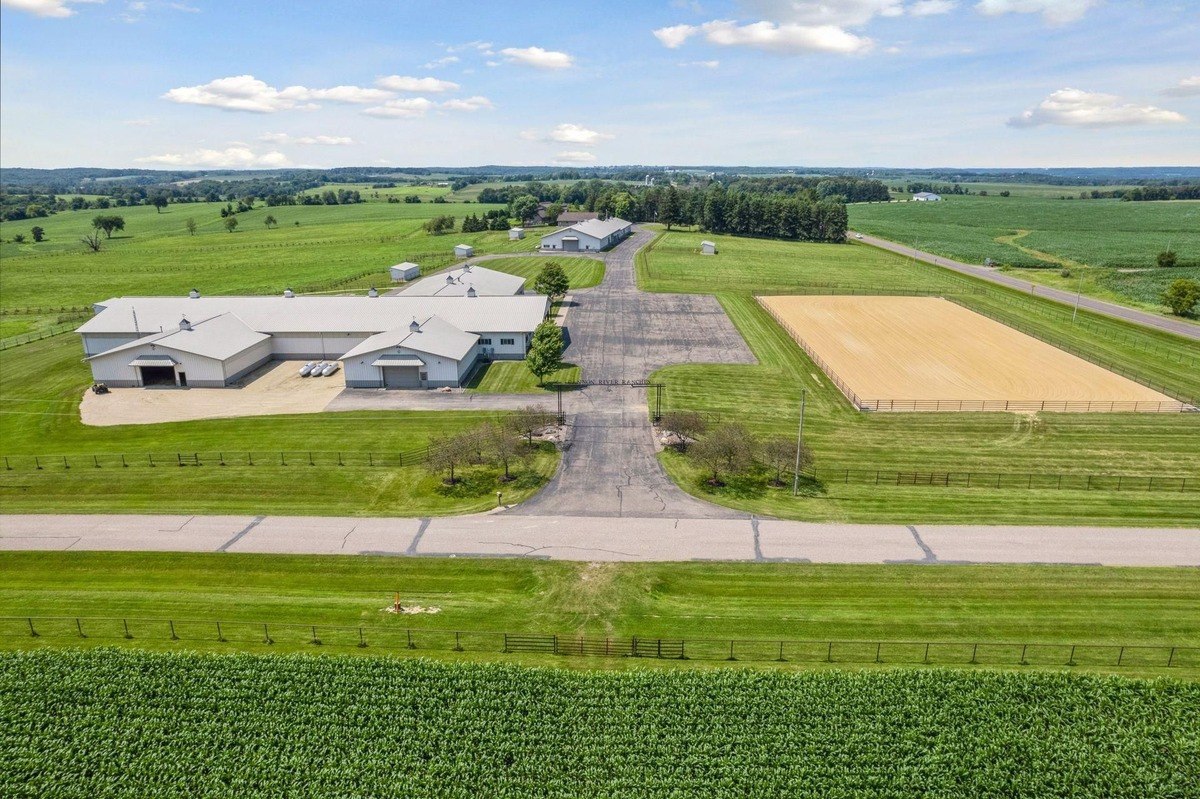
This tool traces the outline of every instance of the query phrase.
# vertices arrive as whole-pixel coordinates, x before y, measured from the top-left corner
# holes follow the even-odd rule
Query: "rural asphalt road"
[[[0,550],[113,551],[171,551],[460,557],[502,557],[594,561],[701,561],[952,564],[990,563],[1200,567],[1200,529],[1156,529],[1068,527],[820,524],[760,519],[713,519],[536,517],[494,513],[459,517],[407,518],[111,515],[0,515]]]
[[[935,265],[1062,303],[1074,307],[1078,299],[1075,293],[1033,283],[990,268],[962,263],[951,259],[925,252],[906,245],[849,230],[847,234],[850,239]],[[1078,296],[1079,307],[1108,316],[1200,341],[1200,326],[1181,320],[1172,319],[1092,298]]]

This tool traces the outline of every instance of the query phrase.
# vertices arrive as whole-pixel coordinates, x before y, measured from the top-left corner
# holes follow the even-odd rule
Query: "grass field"
[[[864,414],[855,410],[753,298],[755,293],[788,292],[790,274],[800,287],[832,285],[872,291],[971,288],[979,283],[859,245],[819,245],[718,237],[719,256],[693,255],[702,234],[675,232],[665,235],[638,260],[640,285],[662,291],[705,289],[714,293],[759,360],[757,365],[677,365],[658,371],[654,378],[666,383],[666,407],[698,410],[746,424],[754,433],[794,436],[802,388],[808,390],[806,437],[819,467],[903,471],[949,471],[1188,475],[1200,474],[1200,453],[1192,443],[1200,434],[1200,416],[1193,414],[1142,415],[1132,414]],[[801,500],[765,485],[765,480],[735,481],[713,494],[691,462],[669,450],[660,457],[671,476],[689,491],[736,508],[787,518],[867,522],[904,520],[1020,523],[1192,525],[1200,515],[1200,494],[1125,491],[1007,490],[860,485],[833,482],[809,487]],[[1026,327],[1055,342],[1075,346],[1094,357],[1129,366],[1190,396],[1200,395],[1200,373],[1191,365],[1197,351],[1191,342],[1081,313],[1089,326],[1070,326],[1070,310],[1017,293],[1000,290],[984,295],[960,295],[959,299],[974,309]]]
[[[605,267],[602,260],[582,257],[570,257],[557,259],[540,256],[531,256],[524,258],[519,257],[485,260],[479,266],[527,278],[525,286],[527,291],[532,291],[534,281],[542,269],[550,262],[557,262],[567,274],[571,290],[587,288],[597,285],[603,280]],[[535,245],[529,244],[530,249]]]
[[[1021,270],[1021,277],[1100,298],[1162,312],[1159,296],[1167,283],[1180,277],[1200,278],[1200,202],[1124,202],[1117,200],[1059,200],[1041,196],[1015,196],[1011,197],[946,196],[941,203],[857,204],[849,206],[851,228],[968,263],[982,264],[987,258]],[[1180,266],[1167,270],[1155,267],[1156,254],[1169,248],[1177,252]],[[1064,266],[1071,271],[1069,279],[1060,275]]]
[[[1075,796],[1111,799],[1189,795],[1200,776],[1196,743],[1200,689],[1196,684],[1041,674],[891,673],[756,674],[741,672],[578,674],[562,670],[341,658],[173,655],[111,651],[0,655],[0,755],[7,765],[0,779],[15,794],[74,796],[141,796],[173,797],[238,796],[583,797]]]
[[[87,253],[79,240],[90,228],[97,211],[63,212],[42,220],[48,240],[37,244],[0,244],[0,276],[3,280],[0,310],[31,307],[83,306],[117,295],[182,295],[194,286],[207,294],[275,294],[290,286],[298,291],[353,277],[382,287],[389,284],[388,266],[409,259],[429,269],[452,263],[452,247],[461,241],[475,245],[477,253],[520,252],[533,246],[527,241],[509,242],[506,231],[430,236],[420,229],[421,222],[437,214],[450,214],[460,221],[465,214],[486,211],[490,206],[455,204],[393,204],[374,202],[353,205],[261,207],[238,215],[240,225],[235,233],[225,232],[219,213],[222,204],[174,204],[161,214],[150,206],[109,210],[125,217],[126,230],[105,241],[100,253]],[[22,223],[3,222],[0,237],[7,240]],[[184,225],[190,217],[198,223],[197,235],[190,237]],[[269,230],[262,221],[271,214],[280,225]]]
[[[92,380],[76,336],[69,334],[4,351],[0,357],[0,455],[175,452],[285,451],[326,453],[326,462],[338,452],[398,452],[423,447],[431,436],[459,431],[492,417],[480,412],[358,412],[245,418],[99,428],[83,426],[79,417],[79,398]],[[483,466],[468,472],[469,479],[450,490],[421,466],[392,467],[282,466],[263,457],[256,467],[174,469],[139,467],[120,470],[16,470],[0,472],[0,500],[7,512],[83,511],[172,512],[264,512],[269,508],[324,514],[403,515],[459,513],[492,508],[499,472]],[[558,455],[549,449],[540,452],[520,480],[503,488],[515,501],[532,493],[553,472]]]
[[[528,393],[539,394],[548,391],[529,370],[525,361],[493,361],[483,366],[474,373],[465,387],[469,390],[481,393]],[[546,377],[542,383],[563,382],[567,383],[579,381],[580,376],[580,368],[572,364],[564,364],[563,368]]]
[[[261,622],[363,627],[369,639],[407,628],[704,639],[959,641],[1200,646],[1200,576],[1194,570],[1039,566],[896,566],[753,563],[586,563],[525,560],[291,556],[196,553],[0,552],[0,616],[92,616],[139,619],[221,619],[231,630],[236,623]],[[268,651],[260,638],[174,642],[165,637],[31,638],[23,625],[3,625],[0,646],[7,648],[125,644],[146,648]],[[383,612],[395,591],[405,603],[440,607],[441,613],[401,616]],[[1200,677],[1200,668],[1130,669],[1128,663],[1119,672]],[[588,659],[589,668],[623,669],[635,666],[627,658]],[[306,643],[278,640],[272,650],[313,651]],[[413,654],[454,659],[454,652],[421,649]],[[556,656],[532,655],[522,662],[562,662]],[[770,662],[747,664],[772,669]],[[795,661],[790,668],[814,667]]]

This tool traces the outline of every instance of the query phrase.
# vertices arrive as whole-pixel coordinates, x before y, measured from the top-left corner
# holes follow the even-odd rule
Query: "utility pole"
[[[798,496],[798,487],[803,437],[804,422],[806,402],[806,389],[802,389],[801,408],[795,462],[792,497]]]

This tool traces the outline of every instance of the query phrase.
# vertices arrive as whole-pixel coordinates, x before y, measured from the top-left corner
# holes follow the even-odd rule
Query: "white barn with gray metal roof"
[[[543,295],[489,296],[441,296],[401,295],[381,297],[123,297],[95,304],[96,315],[78,329],[95,381],[115,386],[168,385],[202,387],[229,386],[270,360],[343,360],[348,387],[428,387],[459,386],[480,360],[524,358],[533,332],[549,311],[549,300]]]
[[[596,252],[610,248],[632,233],[632,223],[616,217],[611,217],[605,220],[589,219],[570,226],[560,228],[542,237],[540,247],[541,251]]]

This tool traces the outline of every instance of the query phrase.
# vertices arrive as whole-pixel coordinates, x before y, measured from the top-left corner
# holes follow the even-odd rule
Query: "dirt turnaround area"
[[[1173,399],[947,300],[932,297],[811,296],[768,296],[759,299],[860,409],[918,411],[924,410],[1109,411],[1179,410]]]

